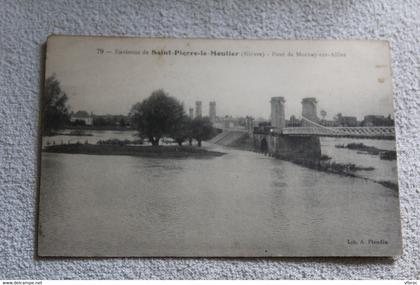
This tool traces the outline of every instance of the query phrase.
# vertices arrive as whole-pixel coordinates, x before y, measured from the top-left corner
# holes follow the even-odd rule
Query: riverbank
[[[346,148],[352,150],[358,151],[358,153],[365,154],[375,155],[379,155],[381,160],[396,160],[396,151],[387,150],[381,149],[371,146],[364,145],[363,143],[350,143],[346,145],[337,145],[334,147],[339,148]]]
[[[64,144],[62,145],[56,145],[48,146],[42,151],[53,153],[79,154],[96,155],[117,155],[136,156],[149,157],[168,158],[209,157],[216,157],[224,155],[226,153],[215,151],[211,151],[204,148],[200,148],[191,146],[136,146],[130,145],[108,144]]]
[[[52,134],[55,136],[92,136],[94,135],[83,130],[73,130],[69,132],[59,132]]]
[[[325,160],[303,159],[294,158],[282,156],[277,154],[272,155],[275,158],[291,162],[304,167],[315,170],[347,177],[352,177],[374,182],[383,185],[383,186],[398,192],[399,189],[398,184],[390,181],[386,181],[376,180],[358,175],[356,171],[371,171],[375,169],[372,167],[363,167],[350,163],[337,163],[328,159]]]
[[[226,146],[247,151],[259,152],[273,157],[279,159],[291,162],[304,167],[318,171],[325,172],[341,176],[352,177],[374,182],[382,185],[393,190],[398,191],[398,183],[383,179],[375,179],[366,174],[367,173],[376,171],[376,167],[368,165],[359,165],[353,162],[337,162],[327,155],[322,155],[319,157],[314,156],[300,157],[292,153],[288,155],[286,154],[263,152],[257,147],[256,147],[252,138],[247,134],[232,142]],[[349,144],[335,145],[335,148],[347,148],[351,150],[355,150],[364,154],[369,154],[380,155],[381,160],[396,160],[396,152],[391,150],[386,150],[374,147],[364,145],[363,143],[347,143]]]

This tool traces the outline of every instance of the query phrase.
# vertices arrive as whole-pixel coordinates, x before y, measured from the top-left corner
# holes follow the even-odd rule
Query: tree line
[[[181,146],[187,139],[190,145],[194,138],[197,142],[198,146],[201,146],[203,140],[207,140],[216,134],[216,130],[212,126],[212,124],[208,117],[197,117],[193,119],[187,116],[181,103],[175,98],[168,95],[164,90],[156,90],[147,98],[140,102],[133,105],[129,114],[129,118],[132,126],[139,131],[140,136],[147,138],[152,145],[157,146],[162,138],[166,137],[170,137]]]
[[[128,119],[132,127],[138,131],[140,137],[148,139],[152,145],[157,146],[162,138],[169,137],[181,145],[187,140],[191,145],[194,138],[200,147],[203,140],[207,140],[216,134],[216,130],[213,127],[208,117],[189,118],[186,114],[183,106],[179,101],[162,90],[156,90],[146,99],[133,105],[128,115]],[[45,82],[44,93],[42,104],[43,128],[43,135],[53,135],[55,131],[64,127],[68,124],[71,114],[67,95],[62,89],[59,82],[54,75],[47,78]],[[110,123],[103,118],[98,116],[97,125]]]
[[[69,121],[70,115],[70,109],[67,103],[68,99],[67,95],[62,89],[58,80],[57,80],[54,75],[45,79],[44,91],[44,95],[42,99],[41,112],[42,116],[43,130],[43,135],[51,135],[57,130],[61,128]]]

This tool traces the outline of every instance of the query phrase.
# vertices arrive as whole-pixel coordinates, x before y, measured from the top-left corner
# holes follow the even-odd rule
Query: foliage
[[[343,116],[342,117],[342,113],[337,113],[333,118],[334,121],[339,122],[341,121]]]
[[[143,140],[142,139],[136,140],[132,140],[124,139],[126,140],[114,139],[110,139],[106,140],[100,140],[95,144],[102,145],[121,145],[121,146],[125,145],[142,144],[143,144]]]
[[[327,115],[327,112],[325,110],[321,110],[320,113],[321,116],[324,121]]]
[[[170,96],[162,90],[153,91],[149,97],[141,102],[134,104],[129,115],[131,123],[139,132],[142,137],[147,137],[152,144],[156,146],[159,145],[159,140],[164,136],[170,136],[174,129],[174,127],[182,121],[185,116],[183,106],[176,98]]]
[[[191,125],[192,121],[188,116],[183,116],[177,123],[172,126],[170,133],[170,137],[174,139],[178,144],[178,145],[182,146],[182,143],[186,140],[192,137]]]
[[[72,123],[72,125],[77,126],[85,126],[86,124],[87,123],[83,120],[78,119],[76,120]]]
[[[362,126],[394,126],[394,120],[393,120],[391,115],[389,114],[387,117],[381,116],[367,115],[361,123]]]
[[[197,140],[198,144],[198,146],[201,146],[201,142],[204,140],[210,139],[215,133],[215,129],[212,127],[212,123],[208,117],[196,117],[198,118],[193,119],[191,123],[191,134],[193,138]]]
[[[128,124],[127,118],[126,116],[118,115],[95,115],[93,118],[93,125],[96,126],[102,127],[103,126],[117,126],[126,127]]]
[[[52,133],[56,130],[64,126],[69,120],[69,108],[67,104],[68,98],[64,91],[61,88],[59,81],[53,76],[47,78],[45,82],[45,88],[42,103],[43,127],[44,134],[47,135]]]

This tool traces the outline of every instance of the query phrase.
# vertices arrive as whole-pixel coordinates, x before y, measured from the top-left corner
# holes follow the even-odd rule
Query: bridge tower
[[[209,104],[209,117],[211,122],[214,123],[216,120],[216,103],[215,101],[211,101]]]
[[[303,98],[301,104],[302,102],[302,116],[314,122],[319,122],[319,119],[317,115],[317,101],[315,97],[306,97],[308,98]]]
[[[189,108],[189,115],[190,119],[193,119],[194,117],[194,109],[193,108]]]
[[[284,108],[285,102],[284,97],[272,97],[270,102],[271,104],[271,125],[278,131],[282,131],[285,127],[285,112]]]
[[[202,117],[202,102],[200,101],[196,101],[195,110],[195,117]]]

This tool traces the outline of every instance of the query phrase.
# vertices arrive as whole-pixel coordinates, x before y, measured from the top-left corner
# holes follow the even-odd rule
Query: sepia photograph
[[[390,50],[388,41],[362,40],[257,40],[177,39],[71,36],[49,36],[46,47],[45,81],[41,101],[41,124],[38,241],[38,255],[48,257],[236,257],[326,256],[398,256],[402,249]]]

